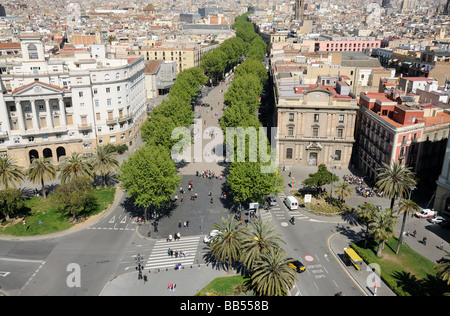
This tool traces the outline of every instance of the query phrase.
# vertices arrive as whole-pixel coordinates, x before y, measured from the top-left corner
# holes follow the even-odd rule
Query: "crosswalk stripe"
[[[166,268],[171,267],[175,267],[175,264],[179,263],[183,266],[184,265],[188,265],[194,263],[197,251],[200,244],[201,236],[196,236],[194,237],[188,237],[182,238],[177,241],[173,241],[169,242],[165,239],[156,241],[155,244],[145,265],[145,269]],[[185,257],[182,255],[177,257],[168,255],[168,250],[169,248],[175,251],[182,251],[186,253]]]

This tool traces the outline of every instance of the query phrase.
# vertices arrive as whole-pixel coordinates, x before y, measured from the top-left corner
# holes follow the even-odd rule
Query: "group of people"
[[[184,251],[180,251],[176,250],[174,251],[170,248],[168,248],[168,256],[172,257],[175,256],[175,258],[185,258],[186,256],[186,252]]]
[[[376,187],[374,188],[359,186],[356,189],[356,193],[364,197],[372,197],[376,195],[376,196],[381,197],[382,195],[382,193],[378,191]]]
[[[352,175],[344,175],[343,177],[344,181],[345,181],[349,184],[355,184],[362,185],[364,183],[364,179],[363,177],[359,177]]]
[[[216,179],[222,180],[222,173],[219,173],[217,176],[216,173],[214,171],[208,170],[204,170],[206,171],[196,171],[196,176],[202,178],[206,178],[210,179],[210,180],[215,178]]]
[[[169,242],[173,240],[175,240],[175,241],[181,238],[181,236],[179,232],[178,232],[172,236],[172,234],[169,235],[167,239],[167,242]]]

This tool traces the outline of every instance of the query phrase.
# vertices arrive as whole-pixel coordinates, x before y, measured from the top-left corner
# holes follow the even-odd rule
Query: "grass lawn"
[[[439,296],[446,292],[450,292],[450,287],[443,281],[436,277],[435,263],[431,261],[414,251],[406,244],[402,244],[398,255],[395,254],[399,240],[393,236],[386,244],[383,250],[381,259],[376,256],[377,248],[378,244],[374,242],[368,242],[367,250],[363,248],[364,242],[362,241],[352,246],[359,255],[368,263],[376,263],[380,265],[382,279],[386,282],[397,295],[432,296]]]
[[[29,212],[25,217],[26,219],[26,223],[25,228],[20,217],[12,223],[3,222],[0,228],[0,234],[14,236],[33,236],[53,233],[65,230],[75,225],[70,222],[69,218],[61,216],[57,211],[58,205],[54,195],[49,195],[45,200],[40,196],[32,197],[25,200],[25,205]],[[95,215],[101,212],[107,208],[113,203],[116,190],[116,187],[110,187],[106,188],[102,187],[95,188],[95,193],[98,203],[98,209],[90,215]]]
[[[240,276],[235,276],[223,277],[217,278],[212,281],[194,296],[226,296],[249,295],[254,294],[250,291],[246,292],[244,283],[249,279],[247,277],[238,275]]]

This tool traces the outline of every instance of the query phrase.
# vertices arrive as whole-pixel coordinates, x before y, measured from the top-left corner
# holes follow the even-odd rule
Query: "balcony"
[[[88,130],[92,129],[92,124],[90,123],[87,123],[83,124],[78,124],[78,129],[81,130]]]
[[[117,119],[118,122],[121,123],[126,121],[132,118],[132,116],[130,115],[122,115],[124,116],[119,116]]]
[[[116,118],[107,118],[106,123],[108,125],[112,125],[117,123],[118,119]]]

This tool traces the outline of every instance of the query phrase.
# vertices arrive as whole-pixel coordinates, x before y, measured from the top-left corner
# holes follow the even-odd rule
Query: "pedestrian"
[[[423,237],[423,243],[426,247],[427,238],[425,237]]]
[[[189,227],[189,221],[186,221],[186,227]]]
[[[180,232],[178,232],[177,235],[177,239],[180,239]]]
[[[171,292],[172,290],[172,285],[170,282],[168,285],[168,288]]]
[[[168,256],[172,255],[171,254],[171,250],[172,249],[168,248]]]
[[[443,250],[443,247],[444,245],[442,241],[441,244],[439,248],[441,249],[439,250]]]
[[[414,229],[412,236],[413,234],[414,239],[416,236],[417,231],[415,230]]]
[[[176,283],[173,283],[172,288],[173,286],[173,291],[175,291],[176,287]]]
[[[181,200],[182,203],[184,199],[184,198],[182,195]]]
[[[144,277],[144,285],[147,281],[147,277],[145,273],[143,279]]]

